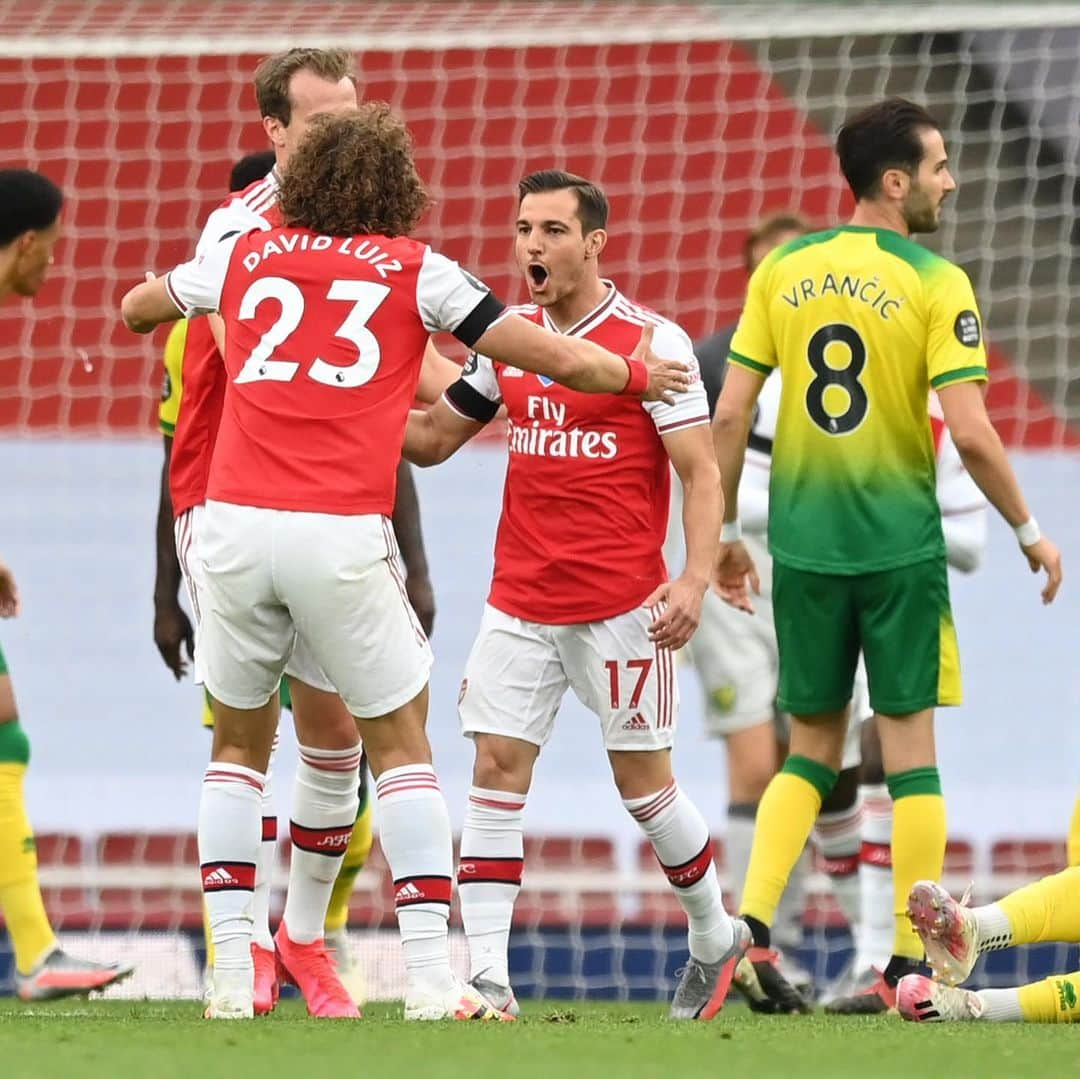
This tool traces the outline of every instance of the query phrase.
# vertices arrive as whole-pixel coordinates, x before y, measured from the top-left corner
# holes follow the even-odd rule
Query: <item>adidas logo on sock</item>
[[[404,900],[419,900],[425,898],[425,893],[410,881],[403,884],[395,893],[395,902],[400,902]]]
[[[204,875],[203,882],[204,888],[210,888],[237,885],[240,882],[223,867],[219,867],[211,873]]]
[[[621,729],[625,731],[646,731],[650,730],[650,725],[640,713],[636,713],[623,724]]]

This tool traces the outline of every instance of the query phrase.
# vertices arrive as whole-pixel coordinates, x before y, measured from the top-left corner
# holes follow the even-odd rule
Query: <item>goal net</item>
[[[815,223],[833,223],[851,209],[830,145],[845,115],[889,93],[924,103],[943,123],[960,188],[930,244],[969,271],[982,307],[994,370],[989,401],[997,426],[1011,446],[1074,450],[1080,421],[1080,271],[1074,258],[1080,163],[1080,5],[1071,3],[895,4],[463,2],[367,3],[230,0],[215,4],[91,0],[30,4],[0,0],[0,152],[5,163],[40,168],[63,187],[68,200],[57,264],[32,309],[13,302],[0,311],[0,433],[18,436],[128,436],[153,431],[162,338],[136,339],[117,324],[118,298],[149,269],[164,270],[187,256],[207,211],[222,197],[233,161],[266,145],[250,87],[254,66],[267,53],[295,45],[340,45],[355,50],[363,97],[387,100],[406,118],[414,134],[419,168],[436,201],[421,234],[513,300],[523,293],[509,260],[514,186],[531,169],[559,165],[601,183],[613,205],[605,269],[627,294],[675,319],[697,338],[734,321],[745,290],[742,240],[765,214],[796,209]],[[584,832],[533,838],[513,944],[513,968],[522,993],[665,996],[686,950],[679,914],[650,856]],[[116,933],[140,933],[138,948],[173,949],[171,981],[135,982],[135,992],[197,993],[200,917],[191,837],[167,835],[85,836],[74,830],[39,844],[49,904],[60,928],[86,934],[81,943],[108,951]],[[1010,840],[976,846],[952,864],[950,883],[988,897],[1060,861],[1064,820],[1042,847]],[[385,869],[378,857],[362,876],[352,924],[379,992],[400,992]],[[823,982],[850,952],[850,937],[820,873],[810,877],[801,955]],[[987,978],[1010,981],[1068,961],[1061,950],[997,955]],[[722,807],[703,805],[711,819],[722,820]]]

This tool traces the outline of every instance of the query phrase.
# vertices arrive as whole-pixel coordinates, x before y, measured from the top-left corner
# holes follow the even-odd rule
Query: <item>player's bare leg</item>
[[[425,730],[428,702],[427,685],[416,697],[388,714],[373,718],[357,718],[357,725],[375,778],[381,818],[380,839],[394,880],[395,902],[406,967],[405,1019],[417,1020],[462,1019],[511,1019],[493,1007],[471,987],[461,982],[450,970],[447,936],[452,874],[452,841],[448,810],[432,766],[430,747]]]
[[[733,921],[725,911],[707,824],[691,800],[681,791],[672,774],[670,749],[633,751],[609,750],[608,754],[615,782],[625,807],[652,845],[658,861],[689,921],[689,958],[672,1001],[670,1016],[674,1019],[711,1019],[723,1006],[736,966],[750,942],[750,932],[743,923]]]
[[[771,947],[770,931],[778,903],[794,865],[804,848],[823,801],[834,788],[842,760],[848,710],[793,717],[789,755],[780,772],[772,779],[759,807],[749,868],[739,910],[750,926],[754,937],[753,945],[736,973],[736,983],[755,1010],[792,1013],[809,1011],[808,1003],[778,970],[776,951]]]
[[[261,834],[263,783],[277,726],[278,710],[276,694],[256,709],[236,709],[216,699],[212,702],[215,722],[211,760],[204,776],[198,823],[199,852],[204,895],[214,946],[214,960],[206,1014],[208,1018],[246,1019],[254,1015],[254,970],[252,952],[252,905]]]
[[[313,1016],[324,1018],[359,1018],[359,1013],[324,945],[323,928],[329,898],[349,843],[357,813],[361,750],[355,722],[340,697],[290,676],[289,681],[299,754],[290,824],[292,848],[288,889],[282,923],[275,938],[279,974],[298,985]]]
[[[474,737],[476,755],[463,828],[458,874],[458,890],[470,957],[470,984],[497,1008],[516,1016],[519,1010],[510,982],[508,968],[508,944],[514,904],[520,889],[523,866],[523,814],[539,746],[522,739],[478,732]]]

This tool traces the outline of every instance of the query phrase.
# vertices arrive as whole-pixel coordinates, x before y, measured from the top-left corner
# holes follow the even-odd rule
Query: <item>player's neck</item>
[[[608,294],[609,285],[598,277],[583,283],[582,287],[546,308],[547,315],[559,330],[565,332],[580,322],[601,303]]]
[[[875,201],[864,200],[857,203],[851,219],[849,223],[853,226],[885,229],[894,231],[905,237],[910,237],[910,232],[907,223],[899,209],[891,205]]]

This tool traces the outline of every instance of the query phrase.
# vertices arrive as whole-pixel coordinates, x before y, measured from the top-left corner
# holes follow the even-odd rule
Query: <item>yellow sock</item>
[[[942,873],[947,834],[945,806],[941,791],[939,772],[936,767],[922,767],[886,776],[886,780],[894,805],[893,826],[891,843],[894,896],[894,955],[919,960],[924,957],[924,949],[906,913],[908,895],[912,886],[920,879],[939,880]]]
[[[1080,865],[1080,796],[1074,806],[1073,814],[1071,819],[1067,842],[1067,858],[1069,867]]]
[[[1021,987],[1018,991],[1018,999],[1025,1023],[1063,1023],[1080,1021],[1080,972],[1068,975],[1050,977],[1044,980]]]
[[[349,902],[356,877],[366,862],[373,843],[372,820],[372,804],[364,797],[343,862],[333,886],[325,920],[325,930],[329,932],[343,928],[348,921]]]
[[[23,793],[23,779],[27,764],[4,759],[0,763],[0,905],[14,949],[16,969],[22,973],[29,973],[57,943],[44,907],[37,878],[37,862],[33,834],[26,811]],[[24,741],[25,736],[17,722],[0,725],[0,753],[20,735]]]
[[[1080,867],[1073,867],[1021,888],[1002,899],[997,904],[1007,917],[1012,929],[1012,945],[1044,942],[1080,943],[1080,903],[1076,900],[1080,892]]]
[[[779,900],[787,884],[791,871],[804,848],[823,801],[835,784],[838,773],[827,766],[805,757],[795,755],[788,757],[780,772],[771,780],[759,803],[749,864],[742,894],[740,913],[754,918],[767,926],[771,926]]]

